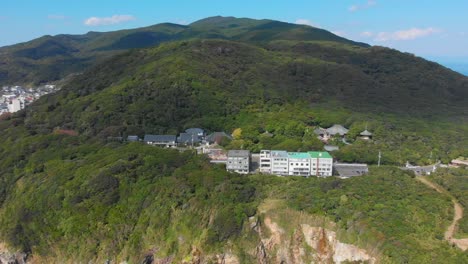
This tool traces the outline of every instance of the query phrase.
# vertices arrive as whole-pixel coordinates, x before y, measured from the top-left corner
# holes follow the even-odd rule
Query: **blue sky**
[[[46,34],[53,35],[62,33],[81,34],[90,31],[107,31],[145,26],[163,22],[171,22],[186,24],[207,17],[217,15],[256,18],[268,18],[287,22],[308,24],[328,30],[347,38],[372,44],[391,47],[446,64],[461,65],[468,64],[468,0],[431,1],[421,0],[286,0],[282,1],[264,0],[240,0],[234,1],[212,0],[174,0],[170,1],[150,0],[40,0],[0,0],[0,46],[8,45],[29,40]]]

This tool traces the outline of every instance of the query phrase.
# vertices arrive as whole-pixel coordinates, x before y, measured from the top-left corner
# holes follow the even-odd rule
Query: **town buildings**
[[[262,150],[260,153],[260,172],[262,173],[286,176],[318,176],[327,177],[333,175],[333,159],[328,152],[290,152],[275,150]]]
[[[326,177],[334,175],[333,174],[333,159],[331,155],[327,152],[324,152],[312,151],[307,153],[311,156],[311,175]]]
[[[309,153],[295,152],[291,152],[289,153],[288,154],[288,160],[289,166],[288,171],[288,175],[293,176],[305,176],[307,177],[311,175],[311,157]]]
[[[7,105],[8,111],[8,112],[13,113],[17,112],[25,108],[25,102],[22,100],[18,98],[12,98]]]
[[[227,156],[226,170],[229,171],[236,172],[242,174],[248,174],[250,170],[250,151],[246,150],[229,150]]]
[[[41,87],[33,88],[24,88],[20,86],[5,86],[0,89],[0,114],[5,113],[13,113],[19,111],[23,109],[28,105],[42,96],[56,91],[59,89],[54,85],[46,85]]]

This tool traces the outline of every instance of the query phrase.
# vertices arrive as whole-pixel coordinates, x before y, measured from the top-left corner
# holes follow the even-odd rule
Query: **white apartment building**
[[[288,176],[318,176],[325,177],[333,175],[333,159],[328,152],[290,152],[274,150],[262,150],[260,153],[260,172],[277,175]]]
[[[246,150],[229,150],[227,156],[226,170],[231,171],[242,174],[248,174],[250,170],[250,151]]]
[[[284,175],[284,176],[288,175],[288,168],[289,170],[288,161],[288,153],[285,151],[272,150],[271,153],[271,174],[280,175]]]
[[[310,167],[311,161],[311,157],[309,153],[295,152],[291,152],[289,153],[288,154],[288,162],[289,164],[288,175],[293,176],[305,176],[307,177],[311,175],[311,165]]]
[[[332,176],[333,174],[333,159],[329,153],[327,152],[308,152],[311,158],[311,175],[313,175],[321,177],[325,177]]]
[[[14,113],[23,109],[24,107],[24,102],[17,98],[13,98],[8,105],[8,110],[10,113]]]

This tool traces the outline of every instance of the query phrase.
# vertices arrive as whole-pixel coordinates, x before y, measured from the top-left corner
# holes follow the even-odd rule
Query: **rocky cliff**
[[[223,264],[239,264],[244,263],[267,264],[271,263],[292,264],[321,263],[378,263],[378,254],[376,249],[366,249],[341,241],[336,231],[336,225],[322,217],[317,217],[283,207],[281,201],[267,201],[259,207],[258,214],[249,219],[249,223],[245,226],[244,235],[224,246],[225,251],[217,253],[205,252],[202,246],[192,246],[191,252],[184,257],[175,255],[169,256],[161,256],[155,248],[141,258],[141,264],[171,264],[175,263],[192,264],[206,264],[210,263]],[[58,261],[49,258],[33,257],[28,258],[27,254],[19,252],[11,253],[5,244],[0,244],[0,264],[50,263]],[[130,262],[115,260],[105,260],[105,263],[114,263],[126,264]],[[88,263],[100,263],[94,261]]]

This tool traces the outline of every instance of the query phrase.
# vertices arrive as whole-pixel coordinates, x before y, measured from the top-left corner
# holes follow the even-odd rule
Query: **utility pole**
[[[380,167],[381,161],[381,151],[379,151],[378,158],[378,167]]]

